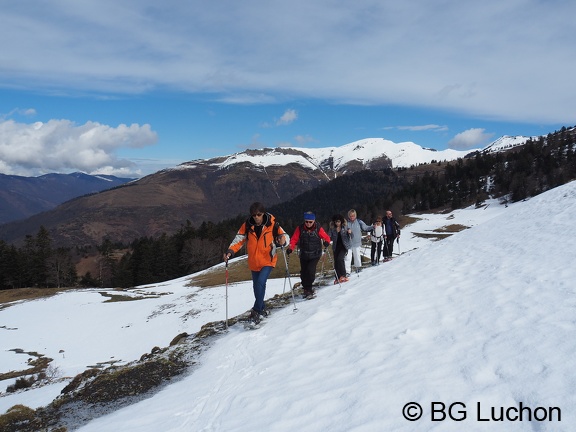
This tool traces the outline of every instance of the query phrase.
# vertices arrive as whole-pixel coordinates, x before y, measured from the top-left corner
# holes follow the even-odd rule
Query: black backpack
[[[317,223],[314,231],[310,231],[305,229],[305,224],[300,225],[300,235],[298,243],[299,247],[299,253],[302,258],[308,259],[312,259],[319,258],[322,254],[322,241],[319,234],[320,225]]]

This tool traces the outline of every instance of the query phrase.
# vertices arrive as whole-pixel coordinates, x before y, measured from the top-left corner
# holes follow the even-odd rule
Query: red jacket
[[[330,243],[331,239],[325,231],[321,226],[317,226],[316,220],[309,229],[308,226],[304,226],[304,230],[309,231],[314,231],[318,228],[318,235],[321,240]],[[289,247],[293,251],[299,241],[301,233],[302,225],[299,225],[295,230],[292,236]]]

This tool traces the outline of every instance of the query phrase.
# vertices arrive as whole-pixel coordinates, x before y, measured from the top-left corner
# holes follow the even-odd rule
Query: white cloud
[[[316,140],[312,137],[309,135],[298,135],[295,137],[295,141],[299,144],[297,145],[305,145],[312,142],[316,142],[318,140]]]
[[[384,129],[391,129],[395,128],[399,130],[418,131],[426,131],[443,132],[448,130],[448,126],[442,126],[434,124],[429,124],[425,125],[405,126],[390,127]]]
[[[157,140],[157,134],[151,130],[150,125],[121,125],[114,127],[93,122],[88,122],[83,125],[77,125],[67,120],[51,120],[45,123],[39,122],[28,124],[8,120],[0,122],[0,168],[6,174],[36,175],[48,172],[64,172],[79,171],[91,173],[99,172],[120,173],[137,172],[134,163],[116,156],[116,151],[122,148],[139,148],[154,144]]]
[[[16,114],[19,115],[27,117],[32,117],[36,115],[36,110],[33,108],[26,108],[22,109],[20,108],[16,108],[12,110],[7,114],[0,114],[0,121],[3,121],[11,117]]]
[[[288,125],[292,123],[298,118],[298,114],[296,110],[292,109],[287,109],[284,113],[280,118],[280,119],[276,120],[275,124],[278,126],[284,125]]]
[[[216,100],[239,101],[286,101],[304,97],[332,102],[366,104],[397,104],[441,109],[502,120],[549,123],[572,123],[576,105],[576,90],[571,72],[576,68],[576,57],[565,55],[572,51],[576,33],[573,18],[576,13],[576,2],[554,2],[554,7],[540,0],[512,0],[505,2],[450,2],[439,8],[433,3],[423,0],[399,3],[391,0],[360,0],[353,3],[324,0],[283,2],[186,2],[163,9],[153,0],[126,3],[109,0],[86,0],[81,2],[55,2],[48,7],[25,8],[19,1],[4,5],[0,19],[0,38],[12,41],[3,47],[0,83],[11,88],[30,88],[71,93],[84,92],[142,93],[162,89],[212,95]],[[550,68],[560,58],[564,59],[562,68]]]
[[[474,148],[478,148],[488,143],[488,141],[492,138],[494,134],[485,132],[485,129],[481,128],[472,128],[458,134],[448,142],[448,147],[453,149],[460,150],[464,150]]]
[[[273,123],[265,122],[261,123],[260,126],[262,128],[271,128],[277,126],[285,126],[290,124],[294,122],[298,118],[298,114],[296,110],[292,109],[286,109],[282,116],[280,118],[274,119]]]

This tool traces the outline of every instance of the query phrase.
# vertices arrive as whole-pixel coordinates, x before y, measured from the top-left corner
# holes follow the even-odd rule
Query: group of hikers
[[[371,226],[358,218],[355,210],[349,210],[346,218],[336,213],[331,219],[330,226],[327,232],[319,225],[313,212],[308,211],[303,214],[303,223],[297,226],[291,238],[280,225],[272,214],[268,213],[262,203],[256,202],[250,206],[250,217],[242,224],[223,257],[226,262],[236,254],[245,244],[248,257],[248,266],[251,271],[255,301],[250,313],[250,321],[257,325],[268,314],[264,301],[267,280],[277,261],[277,247],[285,248],[285,253],[289,255],[298,247],[301,270],[300,275],[304,298],[311,298],[315,295],[313,286],[318,262],[328,247],[332,247],[334,258],[335,283],[347,282],[352,270],[352,261],[357,272],[361,265],[362,232],[370,233],[371,247],[371,265],[378,265],[382,253],[384,262],[391,259],[395,240],[400,237],[400,226],[389,209],[383,218],[379,216]]]

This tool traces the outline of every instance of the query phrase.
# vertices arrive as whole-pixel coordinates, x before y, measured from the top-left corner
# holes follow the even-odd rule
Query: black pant
[[[347,254],[347,249],[338,243],[335,251],[334,252],[334,264],[336,273],[339,278],[346,275],[345,261],[345,257]]]
[[[384,242],[384,257],[392,257],[394,241],[395,240],[388,237],[387,237]]]
[[[371,243],[371,263],[375,263],[379,262],[382,250],[382,241],[374,242],[373,240]],[[376,256],[376,261],[375,258],[375,254]]]
[[[306,289],[311,289],[315,278],[316,269],[319,258],[307,259],[300,257],[301,273],[300,275],[303,288]]]

